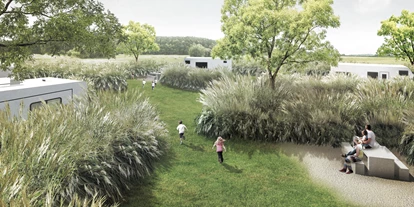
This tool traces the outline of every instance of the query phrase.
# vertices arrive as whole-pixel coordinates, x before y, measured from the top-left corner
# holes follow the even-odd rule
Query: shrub
[[[129,92],[121,94],[107,92],[95,94],[91,93],[83,100],[71,105],[52,106],[46,105],[30,113],[26,121],[9,117],[8,113],[0,111],[0,129],[1,139],[0,168],[2,175],[0,179],[0,206],[79,206],[88,203],[102,204],[107,197],[107,202],[114,203],[120,201],[123,192],[130,187],[130,183],[143,179],[154,171],[156,162],[160,159],[167,149],[165,140],[166,132],[164,125],[158,121],[158,117],[154,108],[136,92]]]
[[[154,72],[160,72],[161,70],[166,64],[159,61],[151,60],[145,60],[145,59],[138,62],[134,61],[131,61],[122,65],[122,66],[126,71],[128,78],[132,79],[147,76],[149,73]]]
[[[372,125],[380,143],[389,147],[398,147],[405,126],[401,123],[404,109],[413,107],[412,94],[407,91],[413,87],[413,82],[408,79],[381,81],[370,80],[344,76],[309,76],[291,75],[289,76],[279,76],[275,90],[271,90],[268,86],[266,75],[255,80],[249,77],[239,77],[235,79],[225,78],[220,82],[216,81],[209,87],[201,92],[202,112],[196,120],[197,124],[197,132],[212,136],[224,135],[230,137],[245,139],[273,141],[279,141],[325,145],[339,146],[342,141],[349,141],[353,135],[359,134],[364,125],[368,123]]]
[[[160,79],[160,82],[165,85],[172,87],[177,88],[196,91],[201,89],[206,88],[211,81],[219,79],[226,70],[221,68],[216,70],[209,69],[191,68],[183,64],[173,64],[175,65],[170,65],[165,68]]]

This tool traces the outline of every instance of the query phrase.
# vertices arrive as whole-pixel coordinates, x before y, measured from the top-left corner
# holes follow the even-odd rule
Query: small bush
[[[122,66],[126,71],[128,78],[131,79],[147,76],[149,73],[154,72],[160,72],[163,67],[165,67],[166,63],[163,63],[159,61],[151,60],[140,60],[139,62],[133,61],[131,61],[122,65]]]
[[[224,69],[220,69],[214,70],[209,69],[191,68],[183,64],[176,64],[174,65],[170,65],[165,69],[163,71],[160,81],[163,84],[171,87],[183,89],[188,90],[198,91],[199,90],[207,87],[209,83],[220,78],[225,71]]]

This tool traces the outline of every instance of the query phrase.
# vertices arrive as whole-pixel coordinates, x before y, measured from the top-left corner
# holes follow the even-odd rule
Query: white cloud
[[[376,12],[382,10],[387,9],[387,7],[391,4],[391,0],[353,0],[353,4],[354,8],[357,12],[365,14],[366,13]]]

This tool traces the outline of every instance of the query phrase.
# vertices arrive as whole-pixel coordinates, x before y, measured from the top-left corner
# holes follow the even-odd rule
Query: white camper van
[[[0,111],[6,108],[9,103],[11,114],[16,116],[19,115],[20,104],[23,104],[22,113],[23,117],[27,117],[28,112],[43,104],[42,100],[47,104],[52,104],[56,103],[65,104],[69,103],[74,96],[85,93],[87,85],[82,81],[65,79],[55,78],[45,78],[29,79],[25,80],[21,83],[12,81],[8,78],[0,78]]]
[[[408,76],[411,78],[414,76],[410,69],[405,66],[401,65],[397,65],[375,64],[371,64],[349,63],[338,63],[338,67],[331,67],[330,74],[336,74],[341,73],[349,75],[349,74],[353,74],[357,75],[361,77],[368,78],[368,77],[376,79],[390,79],[399,76]]]
[[[218,67],[225,67],[229,69],[230,71],[232,68],[232,60],[228,60],[214,59],[211,57],[186,57],[184,60],[186,65],[188,65],[191,67],[197,68],[201,68],[214,69]]]

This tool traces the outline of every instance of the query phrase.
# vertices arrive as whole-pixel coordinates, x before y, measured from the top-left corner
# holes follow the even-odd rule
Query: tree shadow
[[[234,173],[242,173],[243,171],[244,170],[240,169],[236,166],[232,166],[225,163],[222,163],[222,164],[229,172]]]
[[[195,145],[191,143],[189,144],[183,143],[183,145],[187,147],[192,149],[194,151],[204,152],[205,150],[203,146],[201,145]]]

